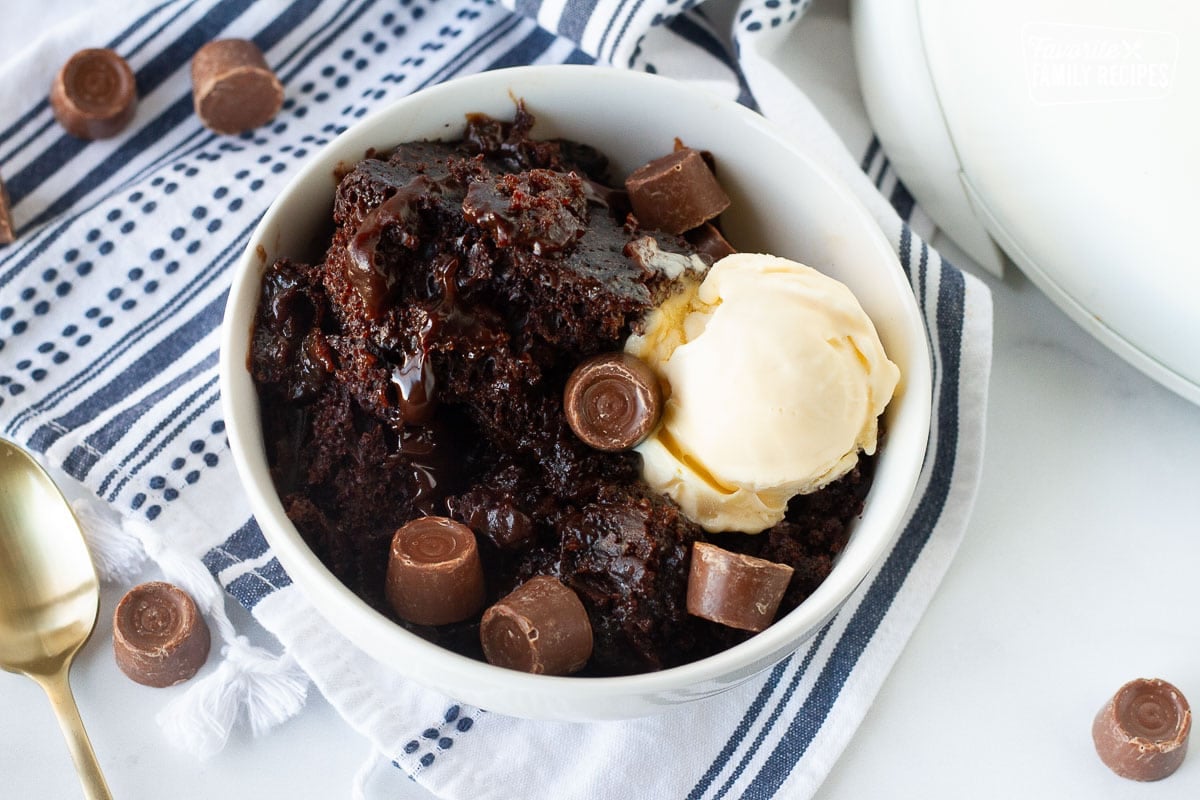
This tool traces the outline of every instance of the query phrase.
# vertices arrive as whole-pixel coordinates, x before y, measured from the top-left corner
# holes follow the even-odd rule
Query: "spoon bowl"
[[[31,456],[13,444],[0,439],[0,667],[8,671],[25,674],[40,684],[51,700],[89,800],[111,798],[82,723],[68,681],[72,659],[93,631],[99,610],[99,583],[80,527],[67,501],[51,478]]]

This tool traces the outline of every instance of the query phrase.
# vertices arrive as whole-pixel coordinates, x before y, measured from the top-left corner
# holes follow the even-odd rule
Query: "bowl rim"
[[[894,249],[865,205],[821,159],[760,114],[699,86],[648,73],[591,65],[538,65],[506,68],[460,77],[418,90],[367,114],[314,153],[271,202],[231,271],[231,283],[220,335],[219,379],[221,399],[230,449],[254,516],[281,565],[317,611],[356,646],[374,656],[377,641],[387,641],[389,651],[414,653],[420,671],[389,668],[426,686],[422,672],[466,677],[475,672],[520,692],[538,692],[559,703],[584,694],[590,703],[634,695],[652,694],[727,680],[730,687],[782,659],[782,655],[745,673],[746,668],[768,653],[795,651],[838,611],[870,572],[882,563],[898,536],[917,487],[925,458],[932,411],[931,357],[925,324]],[[880,257],[888,262],[890,279],[902,289],[903,326],[916,341],[908,342],[913,362],[903,372],[894,402],[903,395],[907,461],[898,470],[908,481],[890,493],[889,507],[875,513],[887,541],[874,541],[873,557],[848,563],[842,559],[812,595],[792,611],[746,641],[703,659],[655,672],[599,677],[535,675],[502,668],[456,653],[413,634],[354,594],[320,561],[285,514],[266,465],[256,393],[245,361],[249,350],[250,328],[267,259],[264,237],[301,186],[345,160],[335,155],[414,102],[457,93],[468,87],[494,87],[513,96],[512,83],[561,79],[562,75],[586,72],[590,79],[627,81],[630,87],[677,92],[711,104],[785,146],[860,215]],[[377,150],[393,146],[398,142],[375,142]],[[491,702],[488,709],[504,712],[503,703]],[[350,614],[356,630],[343,628]],[[538,113],[553,117],[553,108]],[[446,692],[443,679],[436,686]],[[507,712],[525,716],[519,709]]]

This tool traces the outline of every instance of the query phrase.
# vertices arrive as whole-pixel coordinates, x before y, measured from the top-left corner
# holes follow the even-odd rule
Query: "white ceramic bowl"
[[[275,200],[252,236],[233,276],[222,341],[221,390],[229,442],[257,521],[287,573],[330,624],[372,656],[417,681],[460,700],[494,711],[524,717],[588,720],[632,717],[720,692],[765,669],[792,652],[826,622],[890,548],[913,493],[925,451],[930,415],[930,368],[925,332],[912,294],[892,249],[863,205],[823,167],[759,115],[705,91],[649,74],[585,66],[518,67],[466,77],[418,92],[360,121],[317,154]],[[534,135],[567,137],[596,146],[609,155],[616,177],[670,150],[675,137],[716,155],[720,178],[733,203],[722,219],[729,238],[742,250],[768,252],[808,263],[849,284],[875,323],[888,354],[901,368],[902,382],[885,415],[887,432],[865,508],[831,574],[810,598],[762,633],[733,648],[703,660],[655,673],[608,678],[550,677],[497,668],[432,645],[375,611],[339,582],[314,555],[285,514],[268,473],[255,388],[247,368],[250,331],[264,267],[280,256],[304,254],[314,233],[328,225],[337,164],[357,162],[369,148],[384,149],[404,141],[458,137],[468,112],[483,112],[506,120],[514,113],[514,98],[523,98],[538,121]]]

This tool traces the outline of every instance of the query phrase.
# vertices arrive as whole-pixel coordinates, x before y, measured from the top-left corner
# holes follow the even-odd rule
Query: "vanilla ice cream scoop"
[[[663,381],[666,397],[661,426],[636,449],[643,456],[643,476],[652,487],[676,500],[686,515],[709,531],[759,532],[782,520],[791,497],[816,491],[854,468],[860,451],[874,453],[877,442],[877,419],[890,400],[899,380],[899,368],[888,359],[872,322],[847,286],[805,265],[769,255],[738,253],[717,261],[702,282],[667,301],[647,318],[645,333],[629,338],[625,350],[647,362]]]

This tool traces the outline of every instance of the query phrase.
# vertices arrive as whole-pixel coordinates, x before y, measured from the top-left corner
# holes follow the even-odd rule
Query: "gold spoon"
[[[67,679],[71,662],[94,628],[99,608],[99,585],[82,532],[72,510],[52,479],[28,453],[0,438],[0,666],[9,672],[23,673],[40,684],[49,697],[65,737],[88,800],[111,800],[111,796],[83,725]]]

